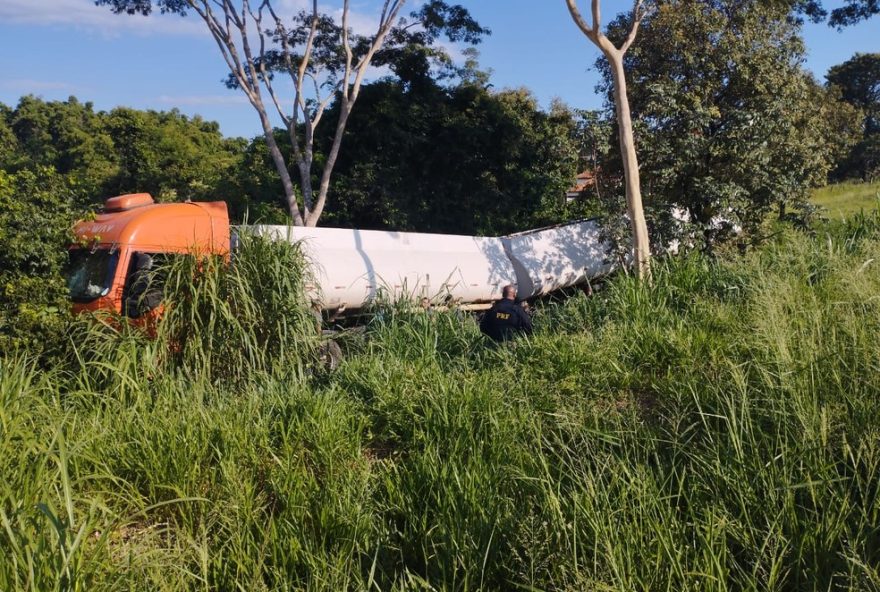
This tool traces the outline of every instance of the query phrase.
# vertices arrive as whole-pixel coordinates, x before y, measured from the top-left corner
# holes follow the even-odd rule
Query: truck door
[[[123,301],[122,312],[125,316],[136,319],[140,318],[154,311],[158,312],[163,300],[168,271],[173,255],[166,253],[133,252],[131,256],[123,293]]]

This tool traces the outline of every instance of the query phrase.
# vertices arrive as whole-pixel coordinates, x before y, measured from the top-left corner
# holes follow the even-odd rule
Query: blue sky
[[[227,90],[221,83],[227,72],[218,51],[196,18],[169,16],[117,16],[87,0],[0,0],[0,102],[13,106],[23,94],[34,94],[48,100],[65,99],[71,94],[103,111],[121,105],[145,109],[167,110],[177,106],[182,112],[218,121],[224,134],[254,136],[261,130],[255,113],[239,92]],[[574,107],[597,108],[602,101],[593,91],[598,76],[592,68],[597,52],[572,24],[563,0],[459,0],[492,34],[479,46],[481,67],[493,70],[492,81],[495,87],[528,87],[545,108],[555,96]],[[880,17],[840,32],[823,25],[806,25],[804,33],[809,53],[806,65],[821,80],[830,66],[844,61],[857,52],[878,52]],[[603,0],[605,20],[632,4],[627,0]],[[373,0],[352,3],[367,22]],[[291,9],[304,0],[275,0]],[[825,0],[827,9],[840,5],[843,1]],[[326,0],[328,8],[342,3]],[[580,1],[586,11],[587,0]]]

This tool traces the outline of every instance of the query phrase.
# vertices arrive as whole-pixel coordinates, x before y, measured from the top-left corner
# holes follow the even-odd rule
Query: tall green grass
[[[814,204],[822,207],[830,219],[844,219],[863,211],[870,212],[876,210],[880,199],[880,183],[845,182],[826,186],[815,190],[810,200]]]
[[[178,257],[151,272],[151,279],[166,296],[159,321],[134,322],[100,315],[97,322],[92,318],[79,318],[70,331],[71,351],[75,360],[73,372],[86,381],[85,388],[112,390],[118,393],[131,389],[137,391],[158,375],[169,373],[183,376],[188,380],[230,385],[278,373],[300,378],[319,365],[320,327],[312,310],[306,287],[311,280],[299,245],[273,241],[243,233],[232,265],[222,257]]]
[[[471,317],[452,311],[414,312],[410,306],[389,307],[372,318],[337,371],[327,374],[313,357],[318,341],[293,252],[254,241],[231,266],[202,263],[172,272],[170,313],[156,340],[125,328],[92,324],[78,336],[69,359],[47,372],[26,358],[3,358],[0,379],[0,590],[102,589],[315,590],[759,590],[877,589],[880,585],[880,351],[876,348],[880,321],[880,218],[863,215],[807,235],[791,234],[741,259],[711,261],[693,254],[659,264],[652,286],[618,276],[594,297],[581,296],[537,309],[535,335],[506,348],[487,348]]]

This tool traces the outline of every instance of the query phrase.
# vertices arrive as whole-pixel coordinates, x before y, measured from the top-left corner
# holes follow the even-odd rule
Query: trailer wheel
[[[343,353],[341,347],[333,340],[328,340],[319,345],[319,362],[326,372],[333,372],[339,367],[343,359]]]

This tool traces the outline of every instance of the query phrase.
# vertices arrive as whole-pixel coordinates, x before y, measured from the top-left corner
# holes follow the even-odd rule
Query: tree
[[[625,65],[630,81],[631,109],[642,151],[642,167],[648,201],[669,212],[673,207],[685,208],[704,232],[709,247],[728,226],[719,222],[724,219],[746,230],[756,229],[771,210],[804,205],[809,188],[826,183],[828,171],[851,140],[855,112],[817,84],[801,66],[805,51],[798,24],[790,19],[789,8],[755,0],[667,0],[643,23],[639,44],[626,56]],[[623,38],[631,25],[624,15],[608,29],[611,38]],[[605,90],[610,96],[614,79],[606,67],[603,73]]]
[[[24,170],[13,174],[0,169],[0,351],[11,352],[17,349],[36,352],[58,345],[63,336],[66,312],[68,305],[67,292],[61,271],[67,256],[66,249],[71,240],[70,229],[75,218],[73,193],[68,183],[50,167],[37,166],[32,170]]]
[[[264,137],[258,136],[247,142],[242,151],[240,160],[230,169],[226,184],[227,189],[226,196],[230,217],[234,220],[252,223],[284,224],[289,222],[290,217],[283,200],[278,198],[283,195],[283,186],[279,175],[275,168]],[[275,129],[275,139],[282,150],[289,150],[289,140],[284,130]]]
[[[175,110],[168,112],[143,111],[120,107],[103,116],[104,126],[113,143],[114,157],[117,164],[116,173],[105,183],[105,194],[119,194],[137,191],[148,191],[160,200],[188,199],[197,200],[231,196],[223,189],[223,181],[239,163],[243,145],[241,140],[223,138],[217,123],[204,121],[198,116],[190,118]]]
[[[15,136],[15,155],[7,160],[7,170],[14,171],[31,168],[36,165],[50,167],[80,187],[84,196],[89,193],[98,194],[105,183],[116,173],[115,154],[113,143],[105,128],[102,114],[95,112],[91,103],[83,103],[71,96],[65,101],[47,101],[31,96],[23,96],[14,110],[9,111],[7,117],[9,128]]]
[[[0,102],[0,170],[11,170],[15,164],[19,153],[18,141],[8,122],[11,118],[12,110]]]
[[[847,0],[845,5],[832,10],[829,24],[836,27],[841,28],[848,25],[852,25],[862,20],[866,20],[875,15],[880,14],[880,1],[876,0]]]
[[[443,88],[437,81],[407,82],[390,78],[365,86],[357,112],[351,119],[345,154],[340,159],[334,181],[334,194],[339,196],[325,212],[333,224],[368,228],[493,235],[559,221],[561,199],[575,174],[576,152],[571,136],[572,120],[569,113],[558,108],[547,112],[540,110],[534,97],[523,89],[494,91],[469,78],[460,84]]]
[[[228,85],[242,90],[259,116],[267,147],[281,179],[288,210],[296,225],[316,225],[325,207],[332,174],[338,156],[348,120],[358,96],[367,70],[383,48],[388,59],[401,60],[411,53],[426,53],[442,32],[451,40],[477,43],[486,31],[471,19],[467,11],[459,6],[450,6],[441,0],[431,0],[411,14],[412,22],[398,18],[406,0],[384,0],[375,33],[370,36],[355,35],[350,28],[350,1],[344,0],[339,25],[331,17],[318,11],[318,1],[312,0],[310,11],[302,11],[287,22],[277,13],[271,0],[155,0],[155,4],[161,11],[182,14],[194,11],[204,22],[230,71]],[[340,106],[329,151],[319,158],[324,162],[320,176],[313,180],[313,167],[318,156],[315,151],[315,135],[327,108],[334,98]],[[276,140],[269,113],[274,108],[288,132],[293,160],[298,170],[302,204],[298,202],[286,159]],[[154,0],[96,0],[98,5],[109,5],[114,12],[147,15],[153,8]],[[290,106],[286,108],[276,76],[289,77],[293,90]]]
[[[591,0],[592,16],[592,25],[588,25],[580,13],[576,0],[566,0],[568,8],[573,20],[589,40],[601,50],[608,63],[613,79],[613,93],[618,126],[620,149],[623,166],[627,207],[633,237],[633,255],[638,277],[644,279],[650,278],[650,243],[643,208],[639,172],[639,166],[636,151],[623,60],[636,38],[640,25],[646,14],[645,2],[641,0],[634,0],[631,15],[631,26],[623,43],[618,47],[601,31],[601,0]]]
[[[48,101],[25,95],[14,109],[0,108],[0,165],[9,172],[32,170],[38,166],[51,168],[73,186],[84,205],[99,203],[108,195],[144,191],[162,199],[180,198],[199,199],[232,197],[225,182],[240,159],[244,148],[243,139],[224,139],[217,124],[197,117],[189,118],[176,111],[162,112],[117,108],[110,112],[96,112],[90,103],[83,103],[72,97],[64,101]]]
[[[852,58],[841,64],[832,67],[826,76],[828,84],[835,86],[840,89],[842,99],[862,109],[865,113],[865,135],[880,133],[880,53],[872,53],[866,54],[856,53]]]
[[[765,8],[784,8],[792,12],[795,16],[804,15],[814,22],[821,22],[828,18],[829,25],[839,29],[868,19],[880,12],[880,2],[876,0],[845,0],[845,4],[832,10],[830,14],[824,8],[821,0],[769,0],[763,4]]]
[[[839,90],[842,100],[860,109],[863,113],[862,137],[838,172],[843,176],[857,175],[865,180],[874,178],[880,174],[880,53],[863,54],[857,53],[849,60],[831,68],[826,76],[828,87]]]
[[[593,191],[598,202],[602,199],[600,178],[605,161],[608,157],[611,146],[611,140],[613,136],[613,130],[611,122],[600,110],[576,110],[573,114],[575,120],[574,139],[577,145],[581,165],[592,172],[594,176]]]

